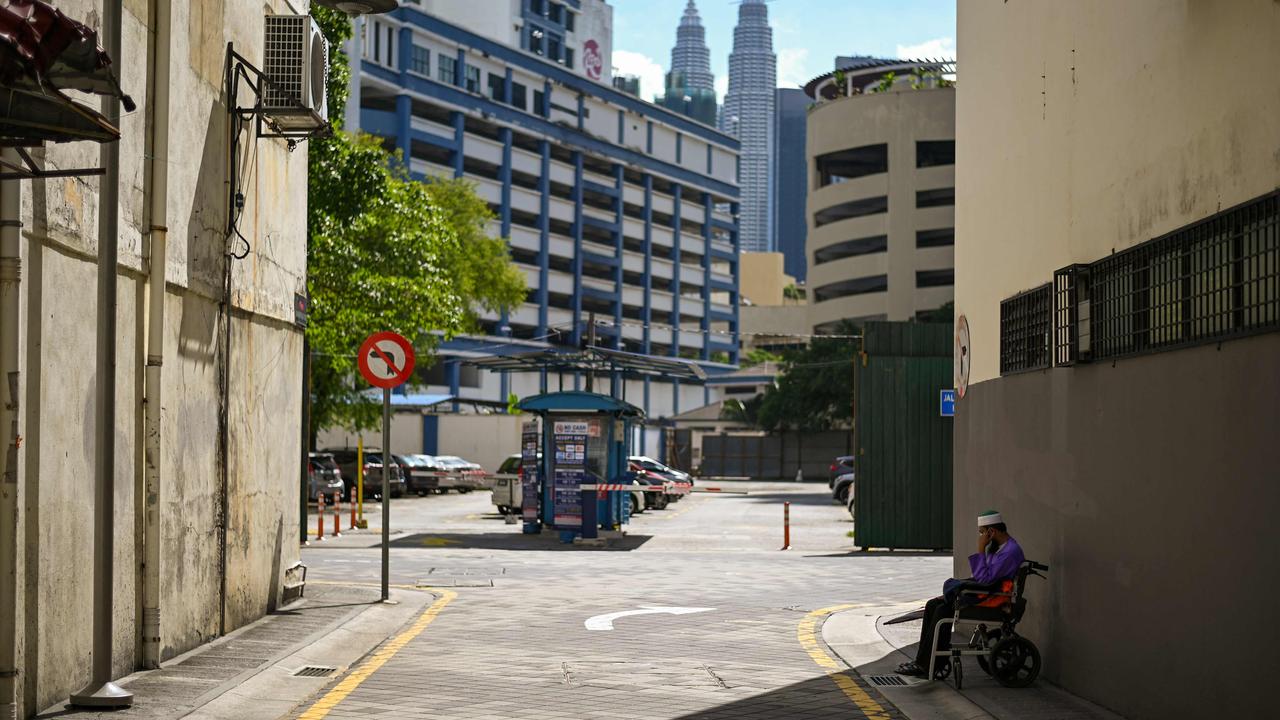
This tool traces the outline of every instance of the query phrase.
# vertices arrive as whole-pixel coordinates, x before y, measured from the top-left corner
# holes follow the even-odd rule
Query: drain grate
[[[865,678],[873,685],[879,687],[896,687],[907,686],[915,684],[920,681],[909,681],[901,676],[893,675],[872,675]]]
[[[292,676],[299,677],[327,677],[332,675],[337,672],[337,667],[313,666],[306,666],[294,672]]]

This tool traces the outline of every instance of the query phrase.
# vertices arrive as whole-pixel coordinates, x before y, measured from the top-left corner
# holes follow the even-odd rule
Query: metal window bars
[[[1051,365],[1049,346],[1052,300],[1052,285],[1047,283],[1002,301],[1000,311],[1000,371],[1002,375],[1047,368]]]
[[[1058,366],[1103,359],[1112,359],[1214,342],[1280,329],[1280,191],[1264,195],[1157,238],[1086,265],[1072,265],[1055,272],[1053,287],[1053,362]],[[1002,302],[1002,374],[1006,372],[1004,360],[1005,304],[1018,298]],[[1021,369],[1015,362],[1010,371]]]

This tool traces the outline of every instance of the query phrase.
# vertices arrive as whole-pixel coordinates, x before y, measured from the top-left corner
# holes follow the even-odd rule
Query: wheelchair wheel
[[[1037,679],[1041,666],[1041,658],[1038,650],[1032,642],[1020,636],[1011,636],[1001,640],[991,649],[989,662],[992,675],[1003,686],[1013,688],[1027,687]]]
[[[998,642],[1000,638],[1000,631],[996,630],[991,630],[986,633],[986,648],[993,648]],[[979,655],[976,659],[979,666],[988,676],[992,675],[991,666],[986,656]]]

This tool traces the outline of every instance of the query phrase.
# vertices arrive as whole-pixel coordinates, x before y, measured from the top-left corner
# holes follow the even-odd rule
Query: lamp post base
[[[133,702],[133,694],[123,689],[111,681],[103,684],[91,683],[83,689],[70,697],[70,704],[79,707],[96,707],[117,708],[130,707]]]

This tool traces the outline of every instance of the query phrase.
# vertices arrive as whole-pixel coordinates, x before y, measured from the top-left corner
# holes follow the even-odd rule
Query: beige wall
[[[810,191],[807,202],[809,229],[806,243],[810,321],[815,326],[843,319],[877,317],[900,321],[913,318],[917,312],[937,308],[952,299],[952,287],[916,288],[916,271],[952,268],[952,247],[916,249],[915,231],[953,227],[952,207],[916,208],[916,191],[955,186],[954,166],[916,168],[915,141],[954,139],[956,91],[953,87],[916,90],[900,83],[890,92],[854,96],[821,103],[808,114],[806,150]],[[888,171],[820,188],[816,157],[822,154],[880,143],[888,143]],[[815,213],[839,203],[884,195],[889,196],[889,212],[814,226]],[[888,252],[842,258],[819,264],[814,261],[815,251],[836,243],[883,234],[888,236]],[[888,292],[860,294],[818,302],[815,293],[821,287],[838,281],[887,274]]]
[[[967,316],[973,341],[971,384],[998,376],[998,317],[1000,300],[1051,280],[1054,270],[1076,262],[1090,262],[1280,186],[1280,92],[1273,72],[1250,69],[1280,67],[1280,5],[1270,0],[1215,2],[1150,0],[1004,3],[1000,0],[977,0],[958,5],[958,52],[964,56],[957,107],[956,312]]]
[[[783,268],[784,257],[781,253],[771,252],[744,252],[739,254],[739,285],[742,296],[756,306],[770,306],[797,302],[784,298],[783,292],[787,286],[794,283],[794,278],[784,273]]]

